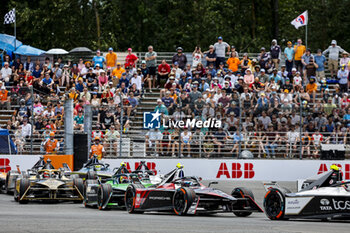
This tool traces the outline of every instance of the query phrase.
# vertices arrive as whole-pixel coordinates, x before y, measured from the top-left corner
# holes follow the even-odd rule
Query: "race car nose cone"
[[[54,179],[49,179],[45,181],[40,184],[47,186],[50,190],[57,190],[60,185],[64,184],[65,183]]]

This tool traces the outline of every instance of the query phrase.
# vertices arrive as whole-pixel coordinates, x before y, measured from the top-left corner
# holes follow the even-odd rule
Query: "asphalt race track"
[[[169,233],[190,232],[241,232],[260,232],[258,233],[270,232],[348,232],[350,222],[342,221],[323,222],[316,220],[271,221],[262,213],[254,213],[250,216],[246,218],[239,218],[229,213],[206,216],[176,216],[172,214],[155,213],[137,214],[129,215],[126,211],[118,210],[102,211],[84,208],[82,204],[63,203],[57,204],[52,204],[32,203],[24,205],[20,205],[14,201],[12,196],[0,194],[0,232],[9,233],[16,232],[43,232],[47,233],[60,232],[81,232],[85,233],[121,232],[165,232]],[[224,191],[229,192],[233,187],[240,186],[245,186],[252,189],[259,205],[261,205],[264,193],[262,184],[255,182],[244,183],[234,182],[221,182],[216,187]],[[284,183],[283,185],[295,191],[295,184],[289,183]]]

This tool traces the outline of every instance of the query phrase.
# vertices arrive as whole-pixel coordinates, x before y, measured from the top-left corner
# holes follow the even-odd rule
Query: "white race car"
[[[287,188],[280,187],[276,182],[264,183],[266,191],[264,202],[265,214],[272,220],[283,220],[291,218],[299,218],[320,219],[324,220],[340,218],[345,219],[350,219],[350,182],[342,181],[342,174],[338,167],[332,165],[330,171],[305,180],[300,187],[299,191],[295,193],[290,192]]]

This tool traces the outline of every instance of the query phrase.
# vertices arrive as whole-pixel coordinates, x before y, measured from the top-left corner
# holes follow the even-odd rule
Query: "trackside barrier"
[[[157,174],[164,174],[175,168],[176,164],[180,163],[184,165],[184,171],[185,175],[195,175],[201,177],[205,180],[242,180],[265,181],[269,180],[278,181],[296,181],[299,179],[303,179],[328,171],[331,165],[335,164],[341,167],[344,179],[350,180],[350,161],[333,161],[325,160],[321,161],[315,160],[241,160],[215,159],[203,159],[199,160],[193,159],[147,159],[147,166]],[[16,169],[16,165],[20,165],[21,170],[25,170],[31,168],[35,162],[39,159],[39,156],[0,156],[0,167],[5,167],[7,170]],[[111,168],[119,167],[121,162],[126,162],[129,169],[134,170],[138,165],[141,159],[105,159],[104,162],[109,163]]]

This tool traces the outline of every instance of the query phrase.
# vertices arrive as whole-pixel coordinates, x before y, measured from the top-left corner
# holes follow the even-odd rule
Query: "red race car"
[[[146,188],[140,183],[129,184],[125,194],[125,204],[126,208],[129,213],[142,213],[146,211],[173,212],[178,215],[205,213],[210,214],[222,212],[230,212],[240,217],[246,217],[252,214],[252,212],[264,212],[254,200],[254,194],[248,189],[239,187],[233,189],[231,196],[217,189],[210,188],[210,184],[217,184],[217,182],[211,182],[208,187],[202,184],[200,178],[193,176],[184,176],[183,165],[178,165],[176,169],[165,175],[164,179],[160,184]]]

